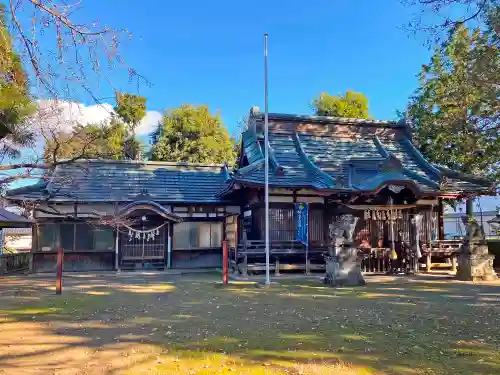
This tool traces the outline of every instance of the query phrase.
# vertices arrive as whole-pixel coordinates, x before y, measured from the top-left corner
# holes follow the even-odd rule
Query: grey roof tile
[[[97,160],[87,161],[81,160],[70,164],[59,165],[56,169],[51,180],[46,186],[38,185],[32,188],[22,188],[11,191],[8,195],[11,199],[42,199],[50,195],[52,201],[123,202],[132,201],[145,192],[152,200],[160,202],[182,202],[213,203],[219,201],[217,193],[228,185],[227,174],[224,170],[225,166],[188,165],[180,163]]]
[[[428,193],[440,193],[489,192],[492,185],[489,181],[438,168],[423,158],[409,139],[409,130],[403,122],[363,120],[316,116],[302,116],[270,113],[269,118],[269,143],[273,150],[274,157],[284,173],[279,174],[270,166],[269,184],[279,187],[304,187],[321,190],[355,191],[377,189],[376,184],[383,184],[385,180],[398,179],[402,182],[412,181],[421,191]],[[243,133],[243,149],[247,156],[248,166],[234,172],[234,180],[244,183],[262,185],[264,181],[263,147],[262,134],[264,117],[262,113],[251,112],[249,129]],[[380,168],[381,162],[395,158],[400,165],[400,171],[391,173],[381,173]],[[328,126],[350,127],[351,135],[333,133]],[[338,182],[333,187],[331,181]]]

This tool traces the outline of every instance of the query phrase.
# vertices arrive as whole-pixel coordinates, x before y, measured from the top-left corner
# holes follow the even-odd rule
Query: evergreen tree
[[[12,39],[5,22],[4,7],[0,3],[0,137],[2,154],[7,153],[11,156],[18,156],[18,150],[15,146],[25,146],[33,142],[33,135],[23,123],[27,116],[31,115],[36,110],[29,94],[28,81],[18,54],[13,50]]]
[[[312,104],[316,115],[321,116],[326,116],[341,117],[365,119],[370,118],[367,97],[363,94],[348,90],[345,94],[331,95],[325,92],[321,93],[318,97],[314,99]]]
[[[135,138],[135,131],[141,120],[145,117],[147,109],[146,103],[147,99],[145,97],[133,94],[116,92],[116,105],[114,109],[119,118],[126,126],[127,136],[123,144],[124,149],[123,152],[126,158],[133,159],[137,158],[143,147],[142,143]]]
[[[233,163],[235,159],[234,143],[231,138],[219,115],[212,115],[207,106],[194,106],[187,103],[177,108],[167,110],[159,127],[151,136],[153,141],[152,150],[152,159],[164,161],[206,163],[222,163],[226,162]]]
[[[498,179],[500,162],[499,117],[499,99],[500,58],[499,51],[479,29],[471,30],[460,23],[450,34],[449,38],[434,54],[429,65],[424,65],[420,77],[420,86],[410,104],[407,114],[409,122],[413,129],[415,141],[424,155],[435,163],[473,175]]]

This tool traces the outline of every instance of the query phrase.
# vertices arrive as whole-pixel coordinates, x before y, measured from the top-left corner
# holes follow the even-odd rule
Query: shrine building
[[[226,238],[231,249],[231,264],[235,272],[261,271],[264,258],[264,114],[254,107],[250,112],[247,129],[243,133],[239,159],[234,170],[226,166],[142,161],[84,160],[58,165],[45,182],[9,191],[7,197],[10,202],[33,208],[35,222],[32,250],[34,272],[55,271],[56,249],[63,247],[65,271],[221,267],[222,257],[221,242]],[[328,227],[345,212],[359,217],[353,236],[359,251],[376,262],[367,266],[365,271],[383,270],[383,261],[396,241],[406,241],[411,248],[417,241],[425,251],[443,241],[443,201],[495,193],[494,183],[435,165],[426,160],[412,143],[410,128],[403,122],[382,121],[269,113],[269,214],[271,258],[274,272],[292,268],[310,271],[324,267],[324,256],[329,244]],[[421,228],[415,228],[413,217],[419,213],[423,216]]]

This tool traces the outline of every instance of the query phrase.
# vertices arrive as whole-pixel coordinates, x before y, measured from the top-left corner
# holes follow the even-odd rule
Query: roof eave
[[[334,124],[357,125],[365,125],[383,127],[390,127],[403,128],[407,127],[406,123],[399,121],[377,120],[361,119],[326,116],[305,115],[301,115],[278,113],[268,113],[268,120],[277,120],[293,122],[304,122],[315,123]],[[253,119],[263,120],[265,114],[262,112],[251,112],[250,115]]]

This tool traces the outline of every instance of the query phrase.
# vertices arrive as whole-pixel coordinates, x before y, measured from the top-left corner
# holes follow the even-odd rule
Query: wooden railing
[[[305,245],[297,241],[270,241],[270,269],[278,275],[281,270],[303,270],[307,273],[313,270],[325,270],[325,265],[324,255],[328,254],[328,244],[311,242],[307,251]],[[401,261],[411,272],[419,270],[419,263],[412,250],[401,255],[402,259],[397,260],[391,264],[390,256],[391,248],[372,248],[370,249],[359,249],[358,253],[361,259],[361,267],[363,272],[383,273],[390,272],[394,266],[401,268]],[[247,241],[246,245],[241,242],[238,248],[230,250],[230,266],[232,271],[245,275],[249,272],[265,270],[265,241],[260,240],[256,241]],[[427,272],[431,270],[433,261],[445,258],[450,260],[452,270],[457,271],[457,257],[462,248],[462,242],[458,240],[444,240],[442,241],[435,241],[430,244],[423,244],[421,249],[423,258],[419,261],[425,260]]]
[[[363,249],[359,251],[359,253],[362,259],[361,262],[361,266],[362,272],[384,273],[390,271],[390,257],[391,249],[387,248],[372,248],[370,249]]]
[[[317,243],[311,243],[308,250],[303,243],[296,241],[284,240],[282,241],[270,241],[270,269],[277,274],[282,270],[303,270],[307,273],[312,270],[325,268],[324,256],[328,251],[327,246]],[[230,264],[232,271],[245,275],[249,272],[265,270],[265,241],[259,240],[251,240],[241,244],[235,249],[231,249],[230,260]]]
[[[30,259],[32,255],[31,253],[16,253],[12,254],[6,254],[0,255],[0,275],[5,274],[9,274],[18,272],[27,271],[29,268]]]

